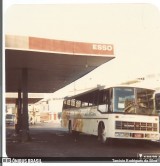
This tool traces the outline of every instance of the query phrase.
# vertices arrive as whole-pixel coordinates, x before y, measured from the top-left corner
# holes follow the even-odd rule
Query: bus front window
[[[119,88],[114,88],[114,112],[134,112],[135,114],[135,106],[134,108],[135,103],[135,99],[134,88],[126,88],[121,87]]]
[[[114,93],[114,112],[120,112],[128,114],[136,114],[151,115],[155,114],[153,102],[153,95],[154,91],[152,90],[145,89],[141,88],[115,88]]]
[[[155,114],[153,102],[153,95],[154,91],[153,90],[149,90],[140,88],[137,88],[137,114],[147,114],[145,115]]]

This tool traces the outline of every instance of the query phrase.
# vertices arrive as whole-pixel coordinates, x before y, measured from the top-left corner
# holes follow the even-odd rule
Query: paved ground
[[[41,157],[50,159],[54,161],[54,159],[58,160],[62,159],[66,161],[71,158],[76,160],[81,156],[80,160],[86,158],[91,158],[91,160],[95,157],[104,157],[103,159],[118,157],[137,157],[137,153],[155,153],[160,155],[160,143],[151,143],[130,141],[126,141],[118,140],[109,145],[103,145],[98,142],[96,137],[94,136],[81,134],[76,142],[74,137],[68,134],[66,130],[61,128],[59,124],[51,123],[45,123],[34,126],[30,126],[30,134],[32,138],[30,142],[22,143],[17,141],[14,132],[13,127],[7,127],[6,133],[7,135],[6,154],[7,152],[8,157],[32,157],[36,158]]]

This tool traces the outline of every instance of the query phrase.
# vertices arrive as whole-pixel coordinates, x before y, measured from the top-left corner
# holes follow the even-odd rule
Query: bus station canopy
[[[78,79],[90,72],[99,66],[109,61],[114,58],[114,48],[112,44],[106,44],[77,42],[71,41],[57,40],[32,37],[23,36],[5,35],[5,62],[6,92],[18,92],[18,89],[22,89],[22,70],[27,68],[28,74],[28,93],[52,93],[60,89]],[[104,74],[103,72],[99,74]]]

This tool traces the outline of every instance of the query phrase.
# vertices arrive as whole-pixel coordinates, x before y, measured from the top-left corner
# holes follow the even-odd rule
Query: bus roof
[[[74,98],[72,97],[77,98],[86,94],[98,91],[104,89],[105,86],[98,86],[94,88],[83,92],[75,95],[70,96],[66,96],[65,99],[71,99]]]
[[[142,88],[152,90],[156,90],[154,88],[147,86],[142,85],[140,84],[136,84],[128,85],[122,84],[124,85],[120,85],[108,86],[110,87],[107,86],[103,89],[105,89],[119,87],[124,87],[137,88]]]
[[[74,95],[70,96],[66,96],[65,99],[65,100],[75,98],[73,99],[81,98],[81,96],[88,94],[95,93],[95,92],[111,88],[122,87],[138,88],[142,88],[155,91],[153,88],[147,88],[142,86],[134,85],[121,85],[107,86],[102,86],[98,85],[98,86],[94,88],[87,91],[85,91],[81,93]]]

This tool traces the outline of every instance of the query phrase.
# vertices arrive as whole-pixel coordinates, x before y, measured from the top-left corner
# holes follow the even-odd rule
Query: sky
[[[5,34],[26,36],[30,36],[63,40],[67,40],[84,42],[107,43],[114,45],[115,59],[114,59],[99,67],[79,80],[64,88],[58,94],[62,95],[67,91],[71,92],[75,89],[80,90],[94,87],[98,84],[105,85],[113,83],[119,83],[146,75],[156,73],[154,74],[160,73],[160,51],[159,47],[160,39],[160,13],[158,7],[152,4],[140,3],[132,3],[128,4],[122,3],[95,3],[97,4],[91,3],[85,4],[67,3],[57,4],[52,3],[48,4],[43,1],[38,1],[44,3],[32,5],[30,0],[27,5],[25,0],[24,1],[26,4],[21,5],[15,1],[13,1],[13,5],[9,7],[8,2],[6,5],[4,15],[4,30]]]

